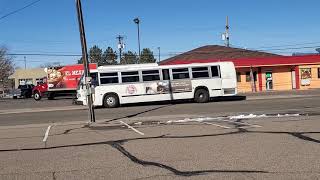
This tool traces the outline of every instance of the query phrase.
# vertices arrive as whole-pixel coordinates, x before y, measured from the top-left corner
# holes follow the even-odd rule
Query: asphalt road
[[[113,109],[99,108],[95,110],[97,120],[111,120],[128,117],[139,117],[160,116],[164,115],[169,116],[186,116],[219,115],[230,115],[254,113],[283,113],[306,112],[314,112],[319,111],[320,96],[314,96],[310,97],[289,98],[282,98],[250,100],[223,101],[200,104],[189,102],[176,102],[175,104],[167,103],[146,103],[142,105],[131,105]],[[88,121],[88,112],[84,106],[72,105],[72,100],[68,99],[64,99],[53,101],[43,101],[35,102],[31,100],[21,100],[17,101],[9,100],[1,106],[6,105],[2,110],[0,108],[0,126],[22,125],[31,124],[52,123],[74,121]],[[21,111],[23,106],[30,109],[27,112]],[[16,109],[12,109],[13,106],[21,107]],[[49,110],[46,112],[42,112],[42,110]],[[7,113],[13,111],[15,113]],[[10,111],[8,107],[11,107]]]
[[[50,112],[38,112],[42,107],[31,107],[28,113],[18,111],[5,114],[6,110],[0,112],[0,179],[48,179],[52,180],[65,179],[245,179],[320,179],[319,154],[320,150],[319,113],[320,97],[315,96],[311,97],[305,97],[213,102],[202,104],[198,104],[185,102],[176,104],[148,104],[136,106],[128,106],[115,109],[96,109],[97,119],[104,120],[89,127],[84,123],[74,124],[63,124],[52,126],[47,142],[43,142],[44,135],[48,126],[55,122],[85,122],[87,118],[87,110],[73,110],[69,105],[67,100],[60,100],[62,110],[55,110],[56,106],[52,106]],[[129,129],[124,123],[128,124],[134,129]],[[229,115],[247,115],[230,117]],[[112,120],[107,123],[102,122]],[[44,123],[49,124],[39,126]]]

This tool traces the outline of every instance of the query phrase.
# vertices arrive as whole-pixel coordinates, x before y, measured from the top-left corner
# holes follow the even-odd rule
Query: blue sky
[[[217,0],[199,0],[195,1],[179,0],[121,0],[82,0],[88,48],[95,44],[104,49],[108,46],[116,48],[117,44],[116,36],[120,34],[125,36],[126,50],[137,51],[137,30],[133,20],[136,16],[141,19],[141,48],[148,47],[157,55],[157,47],[161,47],[161,58],[165,60],[171,53],[187,51],[203,45],[214,44],[224,45],[221,39],[225,24],[225,17],[229,15],[230,25],[231,42],[232,46],[256,49],[263,47],[301,44],[294,47],[311,46],[320,46],[320,22],[318,24],[320,1],[316,0],[303,1],[299,0],[231,0],[227,1]],[[42,0],[36,4],[4,19],[0,20],[0,44],[8,47],[11,53],[47,53],[80,54],[81,52],[75,4],[75,0]],[[57,61],[63,64],[72,64],[76,62],[77,57],[49,57],[27,56],[28,67],[35,67],[46,62],[53,62]],[[0,0],[0,16],[19,8],[34,0]],[[307,49],[291,50],[275,50],[269,51],[284,54],[289,54],[293,52],[313,52],[313,49]],[[23,66],[23,56],[15,56],[16,66]],[[286,46],[278,48],[288,48]]]

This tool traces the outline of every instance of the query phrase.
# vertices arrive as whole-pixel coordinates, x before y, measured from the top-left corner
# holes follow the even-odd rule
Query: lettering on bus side
[[[172,81],[171,84],[172,91],[173,93],[182,92],[192,92],[192,85],[191,80],[182,80],[180,81]]]

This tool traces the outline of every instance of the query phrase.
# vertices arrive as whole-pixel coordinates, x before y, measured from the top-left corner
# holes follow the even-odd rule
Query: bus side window
[[[176,69],[172,69],[173,80],[174,79],[189,79],[189,69],[187,68],[178,68]]]
[[[211,66],[212,77],[220,77],[219,70],[219,66]]]
[[[164,69],[162,70],[163,80],[170,80],[170,78],[169,69]]]

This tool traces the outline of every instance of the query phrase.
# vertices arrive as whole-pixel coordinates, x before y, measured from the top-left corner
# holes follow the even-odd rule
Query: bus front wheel
[[[114,108],[119,106],[119,99],[117,95],[113,94],[107,94],[104,98],[104,107],[109,108]]]
[[[200,89],[196,90],[194,97],[194,101],[198,103],[205,103],[209,101],[209,94],[207,90],[203,89]]]

